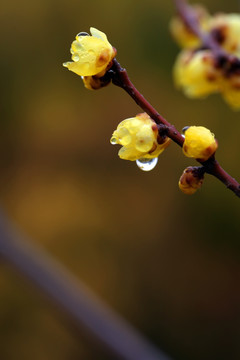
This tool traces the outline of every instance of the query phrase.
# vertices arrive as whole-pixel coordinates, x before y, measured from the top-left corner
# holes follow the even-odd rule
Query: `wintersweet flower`
[[[236,73],[224,79],[223,78],[221,89],[223,99],[230,105],[233,110],[240,110],[240,74]]]
[[[239,56],[240,54],[240,41],[239,37],[240,31],[240,14],[218,14],[212,18],[210,22],[209,30],[214,38],[218,43],[220,45],[227,51],[232,54]]]
[[[200,98],[205,97],[208,95],[219,91],[219,80],[221,75],[219,71],[215,66],[215,60],[210,50],[203,50],[196,52],[189,50],[183,50],[179,55],[174,66],[173,72],[174,76],[175,83],[177,87],[182,89],[186,96],[193,98]]]
[[[179,180],[179,182],[178,184],[181,191],[186,194],[191,195],[195,193],[201,187],[203,183],[203,178],[204,178],[203,174],[200,174],[198,170],[200,168],[193,167],[189,167],[185,169]]]
[[[176,87],[181,88],[186,96],[190,98],[203,98],[213,93],[220,93],[225,101],[235,110],[240,110],[240,73],[238,69],[231,73],[228,73],[227,69],[222,69],[216,66],[213,54],[210,50],[202,50],[195,52],[191,50],[184,50],[179,55],[176,61],[173,71],[175,83]]]
[[[122,148],[120,149],[118,154],[121,159],[133,161],[144,158],[145,159],[153,159],[158,157],[170,143],[170,139],[168,137],[162,138],[159,142],[159,137],[158,128],[156,124],[146,113],[141,113],[143,114],[136,115],[136,117],[126,119],[121,122],[113,133],[110,142],[113,144],[117,144],[122,145]]]
[[[186,129],[185,134],[185,138],[183,146],[183,152],[187,157],[191,157],[197,159],[201,161],[205,161],[209,159],[215,152],[217,150],[218,144],[215,138],[214,134],[212,134],[210,130],[204,127],[200,126],[191,126]]]
[[[84,33],[79,33],[76,38],[72,43],[70,51],[72,55],[72,62],[66,62],[62,65],[66,67],[70,70],[74,72],[78,75],[83,77],[92,76],[102,77],[104,75],[111,65],[111,63],[116,54],[116,51],[111,45],[108,41],[107,36],[102,32],[92,27],[91,26],[90,31],[91,35]]]

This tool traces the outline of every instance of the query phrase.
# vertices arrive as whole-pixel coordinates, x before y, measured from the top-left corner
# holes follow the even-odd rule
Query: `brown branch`
[[[126,69],[122,68],[116,59],[113,60],[113,65],[109,71],[111,75],[113,84],[117,85],[126,91],[141,108],[145,112],[154,120],[159,127],[160,134],[166,135],[170,138],[182,148],[184,141],[184,137],[179,133],[175,127],[171,124],[155,110],[153,106],[147,101],[135,87],[129,78]],[[240,184],[225,171],[219,164],[216,160],[214,156],[213,156],[204,162],[199,161],[204,168],[205,172],[218,178],[227,188],[231,190],[240,198]]]

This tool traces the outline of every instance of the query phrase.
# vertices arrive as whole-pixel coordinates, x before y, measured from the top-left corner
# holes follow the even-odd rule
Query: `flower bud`
[[[219,82],[220,72],[215,66],[215,60],[213,55],[211,51],[207,50],[203,50],[195,52],[190,50],[183,50],[179,55],[174,66],[173,72],[175,83],[177,87],[182,89],[186,96],[193,98],[200,98],[205,97],[210,94],[219,91]]]
[[[146,113],[142,113],[133,118],[129,118],[121,122],[113,133],[110,142],[113,144],[119,144],[123,147],[120,149],[118,154],[121,159],[135,161],[142,158],[148,159],[152,159],[158,157],[170,143],[170,139],[167,137],[161,138],[161,141],[158,141],[159,136],[158,132],[158,128],[156,124]]]
[[[215,138],[214,134],[212,134],[210,130],[204,127],[200,126],[190,126],[185,132],[185,138],[183,146],[183,153],[188,157],[192,157],[201,161],[205,161],[209,159],[215,152],[217,150],[218,144]]]
[[[116,51],[111,45],[108,41],[106,35],[102,32],[94,28],[90,28],[91,36],[85,33],[80,33],[76,36],[76,40],[73,41],[70,51],[72,55],[73,62],[67,62],[62,65],[66,67],[70,70],[81,76],[93,76],[97,75],[99,77],[103,77],[116,54]]]
[[[86,76],[82,77],[83,82],[85,87],[89,90],[97,90],[108,85],[111,81],[111,80],[108,76],[106,79],[106,76],[101,77],[95,76]]]
[[[189,167],[187,168],[186,168],[181,176],[178,184],[181,191],[186,194],[191,195],[195,193],[202,185],[203,184],[204,174],[201,167]]]

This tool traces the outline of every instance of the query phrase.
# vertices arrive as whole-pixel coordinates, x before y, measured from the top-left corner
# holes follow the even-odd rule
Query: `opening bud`
[[[72,55],[72,62],[66,62],[62,65],[84,78],[83,79],[87,77],[84,82],[85,86],[90,89],[99,88],[103,86],[99,86],[100,82],[96,85],[95,79],[90,79],[88,78],[96,76],[99,78],[104,76],[111,66],[113,58],[116,56],[116,49],[109,43],[106,35],[102,32],[94,28],[90,28],[91,35],[87,34],[89,33],[82,32],[77,35],[75,40],[72,43],[70,51]]]
[[[145,159],[153,159],[158,157],[170,143],[170,139],[167,136],[159,138],[158,126],[156,124],[146,113],[136,115],[136,117],[126,119],[121,122],[113,133],[112,137],[110,141],[113,144],[118,144],[123,146],[119,151],[118,156],[122,159],[133,161],[144,158]]]

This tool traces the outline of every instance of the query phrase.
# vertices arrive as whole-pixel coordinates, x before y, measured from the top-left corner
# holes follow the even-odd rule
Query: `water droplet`
[[[119,140],[119,143],[124,146],[125,146],[129,145],[132,139],[132,137],[129,132],[127,128],[122,127],[117,130],[117,136]]]
[[[72,60],[75,62],[79,61],[80,57],[79,59],[79,55],[75,54],[72,55]]]
[[[158,158],[154,158],[150,159],[146,158],[141,158],[137,160],[136,163],[139,168],[144,171],[151,171],[156,165],[158,161]]]
[[[63,65],[64,67],[68,67],[69,62],[64,62]]]
[[[182,129],[183,135],[185,132],[190,126],[186,126]]]
[[[118,143],[116,138],[114,137],[113,136],[110,140],[110,142],[112,145],[116,145]]]
[[[70,51],[72,54],[77,53],[81,51],[83,47],[80,41],[80,39],[78,39],[79,41],[76,40],[72,43]]]
[[[81,32],[77,34],[77,37],[85,36],[89,36],[90,35],[86,32]]]

